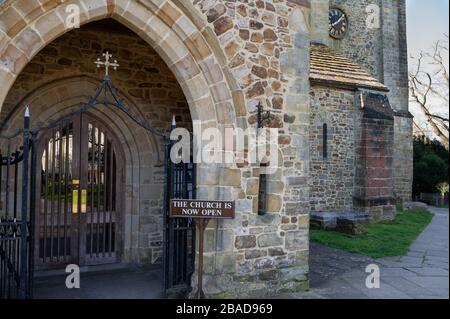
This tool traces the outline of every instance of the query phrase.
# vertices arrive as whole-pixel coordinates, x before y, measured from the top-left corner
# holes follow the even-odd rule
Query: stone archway
[[[203,17],[192,4],[180,1],[162,1],[158,0],[144,1],[132,1],[121,3],[109,0],[89,1],[75,0],[62,3],[48,2],[44,5],[37,3],[31,4],[27,1],[12,1],[4,6],[0,13],[3,23],[4,40],[0,44],[0,59],[1,63],[0,78],[5,87],[0,94],[0,104],[2,104],[8,91],[21,71],[36,54],[56,38],[72,29],[65,26],[66,9],[68,5],[77,5],[80,10],[80,25],[107,18],[115,19],[136,33],[157,51],[176,77],[186,97],[193,120],[200,120],[205,127],[238,126],[238,117],[246,114],[243,94],[238,90],[234,79],[226,64],[226,59],[217,39]],[[198,187],[203,190],[203,196],[227,196],[222,192],[227,185],[227,170],[219,169],[212,170],[201,166],[198,170]],[[222,112],[223,106],[230,103],[232,112]],[[234,181],[228,185],[232,187],[238,184]],[[240,126],[245,125],[246,121],[240,121]],[[220,180],[221,187],[216,188]]]
[[[4,84],[0,99],[1,104],[18,74],[33,57],[50,42],[71,29],[66,27],[64,19],[66,15],[65,11],[68,5],[77,5],[81,12],[80,25],[110,17],[124,24],[140,36],[154,48],[173,71],[182,87],[190,106],[193,119],[219,124],[217,113],[217,104],[227,102],[242,105],[235,81],[227,70],[222,51],[206,23],[191,4],[172,1],[131,1],[121,4],[108,0],[86,2],[79,0],[58,4],[50,2],[43,6],[38,3],[31,4],[26,1],[12,1],[10,6],[6,5],[0,14],[3,25],[4,35],[0,47],[2,66],[0,70],[0,78]],[[236,117],[246,115],[242,109],[229,115],[228,123],[236,125]]]
[[[226,12],[223,16],[218,15],[214,21],[207,21],[207,8],[201,6],[208,1],[155,0],[116,1],[112,0],[43,0],[32,2],[25,0],[8,0],[0,7],[0,81],[5,87],[0,93],[0,106],[17,77],[30,60],[50,42],[70,30],[64,25],[67,5],[74,4],[81,8],[81,25],[106,18],[113,18],[130,28],[155,49],[174,73],[186,96],[193,120],[202,120],[204,127],[245,127],[254,124],[249,115],[258,101],[263,101],[276,112],[285,133],[284,139],[283,156],[289,157],[291,166],[280,169],[277,175],[279,188],[273,190],[277,203],[275,210],[262,219],[254,213],[258,194],[253,189],[259,173],[249,165],[201,165],[198,171],[197,195],[203,199],[227,199],[236,200],[239,213],[234,221],[213,224],[207,231],[207,241],[211,244],[208,251],[205,283],[209,295],[229,292],[228,296],[239,296],[249,290],[258,290],[274,278],[280,278],[275,286],[296,289],[307,281],[307,205],[308,189],[304,182],[309,161],[305,145],[308,132],[307,117],[309,110],[308,68],[298,67],[299,62],[307,67],[309,39],[309,1],[261,1],[264,7],[250,8],[256,11],[266,11],[273,18],[272,25],[263,21],[259,23],[262,38],[263,29],[269,29],[269,42],[250,46],[247,54],[241,58],[242,67],[238,70],[229,65],[234,53],[227,52],[226,47],[231,43],[233,52],[245,47],[252,31],[248,25],[241,39],[239,17]],[[265,64],[264,68],[272,67],[272,79],[252,67]],[[245,257],[255,248],[261,248],[262,258]],[[280,249],[282,256],[268,256],[268,249],[274,246]],[[300,11],[305,14],[304,29],[295,13]],[[259,49],[264,58],[258,62],[253,56]],[[264,266],[270,264],[278,269],[269,271]],[[290,223],[285,230],[281,224],[282,220]],[[242,6],[254,6],[243,1]]]
[[[68,5],[76,5],[80,10],[80,25],[107,18],[113,18],[128,27],[155,49],[175,75],[187,99],[192,119],[201,121],[203,127],[239,127],[246,126],[246,120],[238,121],[238,117],[246,116],[244,97],[226,64],[226,59],[217,39],[203,17],[191,3],[169,0],[131,1],[120,3],[110,0],[87,1],[73,0],[61,4],[50,1],[43,5],[26,1],[11,1],[4,6],[0,14],[4,36],[0,46],[0,81],[4,84],[4,88],[0,93],[0,105],[3,104],[7,93],[22,70],[35,55],[54,39],[71,30],[65,24],[66,9]],[[198,189],[204,198],[229,196],[232,192],[224,192],[224,188],[237,186],[237,181],[228,182],[229,168],[219,168],[212,170],[208,167],[198,166]],[[224,104],[229,104],[232,112],[223,112]]]
[[[101,106],[90,110],[90,114],[107,122],[110,130],[114,131],[124,152],[124,161],[126,165],[124,169],[124,190],[123,257],[121,261],[125,263],[140,261],[146,253],[139,242],[139,238],[134,238],[132,234],[139,234],[145,223],[139,222],[140,212],[146,209],[143,203],[148,201],[143,195],[139,195],[139,188],[150,186],[141,182],[141,176],[146,176],[158,169],[162,162],[161,147],[155,137],[138,127],[123,113],[110,107]],[[79,105],[86,102],[98,86],[98,80],[85,76],[71,77],[52,82],[38,88],[25,97],[30,105],[30,111],[32,115],[32,127],[37,128],[63,116],[79,109]],[[8,128],[5,128],[6,132],[12,132],[21,127],[23,118],[22,108],[17,107],[8,121]],[[140,115],[140,111],[131,98],[121,91],[121,95],[134,113]],[[159,221],[154,221],[162,225],[162,215]]]

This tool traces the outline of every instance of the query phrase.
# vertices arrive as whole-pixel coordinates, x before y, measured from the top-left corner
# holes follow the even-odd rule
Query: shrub
[[[422,137],[416,137],[414,140],[414,167],[413,190],[413,195],[417,196],[421,193],[435,193],[439,192],[438,187],[440,183],[448,182],[448,177],[449,154],[447,149],[439,142],[435,140],[431,141]]]

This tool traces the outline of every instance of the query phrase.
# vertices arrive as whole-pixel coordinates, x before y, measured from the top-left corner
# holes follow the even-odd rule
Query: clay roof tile
[[[321,44],[311,44],[310,65],[310,80],[314,83],[326,83],[338,86],[354,88],[362,88],[380,91],[389,91],[389,89],[360,66],[328,46]]]

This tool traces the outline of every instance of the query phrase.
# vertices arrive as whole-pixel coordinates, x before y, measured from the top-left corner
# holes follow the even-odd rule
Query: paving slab
[[[383,276],[381,279],[382,282],[390,285],[396,287],[396,289],[402,291],[410,297],[414,299],[418,299],[424,296],[433,296],[436,292],[426,289],[422,286],[418,285],[402,276]]]
[[[444,269],[438,268],[426,267],[422,267],[420,268],[405,268],[408,270],[417,274],[421,276],[431,276],[444,277],[448,277],[449,275],[449,271]]]
[[[395,277],[393,276],[400,277],[412,277],[418,276],[418,274],[405,268],[391,268],[385,267],[381,269],[380,270],[380,274],[382,278],[387,277]]]
[[[310,267],[311,271],[310,278],[311,290],[325,298],[346,299],[374,298],[379,299],[449,299],[449,209],[442,209],[429,207],[434,216],[432,221],[417,239],[413,243],[405,256],[388,257],[379,259],[374,259],[364,256],[322,246],[314,243],[310,244]],[[368,289],[365,284],[366,276],[365,270],[368,264],[380,265],[380,289]]]
[[[370,299],[410,299],[411,297],[404,292],[388,283],[381,281],[380,284],[380,288],[367,288],[365,284],[365,277],[358,280],[353,280],[349,278],[343,278],[343,280],[347,281],[354,289],[360,291]]]
[[[431,289],[439,289],[443,290],[447,289],[447,295],[448,293],[449,286],[448,275],[447,277],[441,276],[443,277],[425,276],[419,276],[415,277],[408,277],[407,279],[416,284],[422,287],[430,290]]]
[[[411,264],[415,264],[419,265],[423,264],[424,260],[424,257],[415,257],[407,255],[407,256],[402,257],[399,262]]]

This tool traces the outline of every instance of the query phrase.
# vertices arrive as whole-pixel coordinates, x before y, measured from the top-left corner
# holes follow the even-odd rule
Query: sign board
[[[217,219],[231,219],[235,218],[235,201],[214,201],[196,200],[176,199],[172,199],[170,203],[170,218],[194,218]]]
[[[169,214],[171,218],[189,218],[196,219],[195,223],[199,234],[199,255],[197,277],[198,275],[197,284],[197,290],[194,295],[194,299],[205,299],[205,294],[203,290],[203,265],[204,243],[204,238],[205,230],[209,221],[212,219],[231,219],[235,218],[235,201],[213,201],[199,200],[177,199],[172,199],[170,202],[170,207]]]

